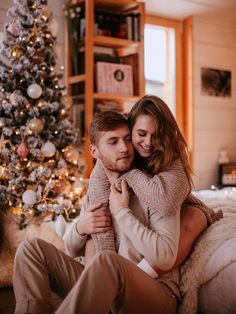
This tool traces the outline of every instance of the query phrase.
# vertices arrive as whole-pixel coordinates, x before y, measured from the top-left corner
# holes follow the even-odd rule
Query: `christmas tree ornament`
[[[73,103],[72,97],[71,97],[67,95],[63,95],[60,100],[61,100],[61,103],[64,104],[65,108],[68,109],[68,110],[72,107]]]
[[[27,190],[22,194],[22,198],[23,202],[27,205],[34,205],[37,201],[37,196],[35,191],[33,190],[29,190],[31,189]]]
[[[29,85],[27,89],[27,94],[28,94],[30,98],[35,99],[39,98],[40,97],[42,93],[42,89],[41,86],[36,83],[32,83],[34,84]]]
[[[44,120],[37,118],[33,118],[35,119],[30,120],[28,125],[29,129],[33,132],[34,135],[39,135],[37,134],[41,133],[44,128]]]
[[[10,210],[13,215],[19,216],[22,212],[22,207],[18,206],[20,207],[11,207]]]
[[[70,146],[63,150],[65,159],[69,162],[74,164],[78,163],[79,157],[79,152],[77,148],[73,146]]]
[[[24,142],[22,142],[18,147],[17,149],[17,153],[20,158],[21,161],[25,159],[27,156],[29,152],[29,151]]]
[[[56,150],[56,148],[54,144],[52,142],[48,141],[46,143],[42,145],[41,149],[41,153],[42,153],[44,157],[51,157],[55,154]]]
[[[57,219],[55,223],[55,230],[59,237],[63,237],[64,234],[66,230],[66,222],[63,216],[64,215],[59,215],[57,218]]]
[[[16,46],[11,47],[11,55],[14,59],[18,59],[23,56],[23,52],[24,53],[22,48],[18,45],[14,45]]]

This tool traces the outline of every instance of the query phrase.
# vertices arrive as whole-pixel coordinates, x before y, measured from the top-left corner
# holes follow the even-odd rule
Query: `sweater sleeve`
[[[131,170],[120,177],[117,181],[118,186],[122,179],[126,181],[128,185],[132,188],[134,192],[140,200],[142,202],[146,205],[157,210],[159,214],[163,215],[167,215],[174,214],[181,206],[190,191],[190,186],[185,172],[181,160],[177,160],[172,163],[171,168],[158,174],[151,177],[139,169],[135,169]]]
[[[105,210],[109,210],[110,183],[106,175],[101,162],[97,160],[96,164],[90,176],[88,194],[89,194],[90,204],[91,205],[98,203],[102,203],[102,207],[98,210],[102,209]],[[114,229],[105,232],[97,233],[91,235],[95,245],[96,251],[109,250],[115,251],[115,238]]]
[[[150,225],[148,226],[143,225],[133,214],[129,208],[121,208],[115,215],[116,222],[121,230],[130,240],[138,252],[144,256],[146,260],[154,264],[162,270],[169,270],[174,264],[176,260],[178,250],[178,246],[180,231],[180,209],[176,211],[176,213],[172,215],[161,217],[155,213],[149,215]]]
[[[80,214],[78,218],[74,221],[68,229],[63,237],[67,254],[73,257],[84,256],[85,252],[85,246],[87,239],[87,235],[80,235],[76,229],[76,225],[78,221],[83,214],[86,209],[89,205],[89,199],[87,194],[84,199]]]

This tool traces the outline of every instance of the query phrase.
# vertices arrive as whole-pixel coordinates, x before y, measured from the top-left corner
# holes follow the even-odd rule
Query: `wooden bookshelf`
[[[143,40],[144,30],[144,3],[131,0],[79,0],[75,1],[67,0],[67,9],[79,12],[77,17],[69,21],[66,30],[66,58],[65,67],[67,92],[74,98],[79,99],[79,102],[84,104],[84,142],[82,144],[87,165],[87,171],[86,175],[88,178],[93,166],[93,161],[89,151],[89,144],[88,129],[91,119],[94,114],[96,103],[97,101],[112,102],[117,103],[118,107],[122,106],[125,102],[134,103],[144,94],[144,44]],[[95,58],[96,48],[102,56],[102,49],[104,49],[104,57],[107,53],[107,49],[112,57],[118,58],[120,64],[128,64],[132,71],[133,94],[129,95],[125,95],[107,92],[98,92],[96,85],[96,71]],[[110,20],[109,27],[104,28],[100,21]],[[118,23],[112,23],[114,19],[118,19]],[[115,29],[116,25],[120,25],[120,29]],[[74,69],[76,64],[78,64],[78,68]],[[75,42],[71,42],[73,37]]]

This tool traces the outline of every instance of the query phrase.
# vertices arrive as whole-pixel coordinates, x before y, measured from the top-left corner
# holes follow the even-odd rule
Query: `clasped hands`
[[[83,235],[87,235],[95,233],[105,232],[112,229],[111,213],[114,215],[122,208],[129,206],[129,194],[127,184],[124,180],[121,183],[121,191],[118,191],[114,184],[111,184],[111,190],[109,198],[109,206],[110,210],[101,210],[102,205],[101,203],[95,204],[89,207],[80,217],[77,223],[76,227],[79,234]]]

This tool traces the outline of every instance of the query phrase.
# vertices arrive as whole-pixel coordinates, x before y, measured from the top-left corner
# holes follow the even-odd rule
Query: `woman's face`
[[[154,150],[157,134],[157,121],[150,115],[146,114],[142,114],[137,118],[133,128],[132,131],[132,142],[135,149],[139,154],[141,156],[145,158],[146,158],[150,157]]]

